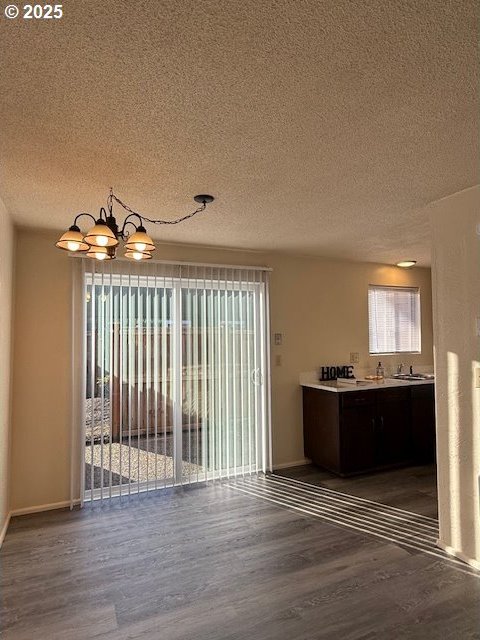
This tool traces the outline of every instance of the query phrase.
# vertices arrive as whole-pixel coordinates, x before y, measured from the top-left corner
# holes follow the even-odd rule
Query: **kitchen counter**
[[[357,373],[360,384],[318,381],[316,372],[301,375],[300,382],[302,389],[304,446],[305,456],[315,464],[339,475],[346,476],[405,465],[430,463],[435,459],[435,418],[434,379],[412,380],[386,379],[382,382],[366,381]]]
[[[357,378],[359,384],[353,384],[334,381],[321,381],[312,376],[300,376],[300,386],[307,387],[339,393],[365,391],[372,389],[379,389],[395,387],[409,387],[421,385],[432,385],[436,381],[433,379],[417,380],[403,380],[387,378],[380,382],[366,380],[363,378]]]

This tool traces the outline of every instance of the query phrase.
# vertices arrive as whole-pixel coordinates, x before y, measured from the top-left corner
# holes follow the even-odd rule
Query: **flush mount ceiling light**
[[[406,268],[411,268],[415,266],[416,265],[416,261],[414,260],[405,260],[397,263],[396,264],[397,267]]]
[[[195,196],[193,200],[201,205],[191,213],[173,220],[158,220],[150,219],[135,211],[119,199],[111,189],[107,201],[107,209],[101,207],[98,219],[88,213],[81,213],[76,216],[73,224],[61,237],[55,246],[71,253],[85,253],[87,257],[93,258],[101,261],[115,259],[120,240],[124,240],[125,257],[138,261],[151,259],[155,246],[145,227],[144,222],[159,225],[174,225],[182,222],[205,210],[207,205],[215,200],[213,196],[204,194]],[[113,214],[113,205],[114,201],[128,213],[120,229]],[[93,219],[94,225],[84,234],[76,223],[83,215]],[[129,234],[129,224],[135,229]]]

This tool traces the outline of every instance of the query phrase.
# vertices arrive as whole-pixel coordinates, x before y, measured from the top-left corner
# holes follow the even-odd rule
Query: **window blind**
[[[82,388],[83,416],[81,441],[82,493],[85,499],[100,499],[181,484],[225,478],[265,471],[271,468],[269,378],[269,334],[268,271],[238,267],[156,263],[140,264],[123,261],[97,263],[81,259],[81,297],[83,333],[83,383]]]
[[[376,286],[370,285],[368,293],[369,330],[369,350],[371,354],[402,353],[419,353],[421,349],[420,293],[418,288]]]

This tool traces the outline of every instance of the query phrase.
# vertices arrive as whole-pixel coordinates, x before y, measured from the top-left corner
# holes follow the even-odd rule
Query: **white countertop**
[[[420,380],[402,380],[387,378],[380,382],[372,381],[366,381],[362,378],[357,378],[359,384],[353,384],[334,381],[320,381],[314,376],[302,375],[300,378],[300,386],[324,390],[338,393],[376,389],[395,387],[408,387],[420,385],[430,385],[435,383],[434,379]]]

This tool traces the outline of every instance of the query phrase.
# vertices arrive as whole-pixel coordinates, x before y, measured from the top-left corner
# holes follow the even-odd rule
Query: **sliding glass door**
[[[85,368],[85,401],[84,495],[86,499],[102,498],[164,487],[264,471],[269,467],[268,326],[268,275],[262,271],[230,268],[159,265],[102,264],[99,270],[90,270],[90,263],[85,263],[84,284]]]

